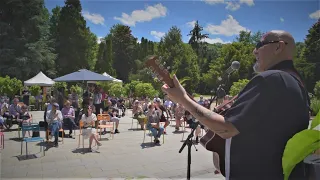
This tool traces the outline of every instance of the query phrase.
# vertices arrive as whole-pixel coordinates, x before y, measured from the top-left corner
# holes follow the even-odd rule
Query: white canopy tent
[[[112,82],[117,82],[122,83],[122,80],[117,79],[111,76],[105,72],[101,75],[111,78],[112,80],[113,78]],[[88,83],[96,83],[96,81],[88,81]]]
[[[24,81],[24,85],[27,86],[37,85],[40,86],[49,87],[53,86],[55,82],[40,71],[37,75],[30,79],[26,81]]]

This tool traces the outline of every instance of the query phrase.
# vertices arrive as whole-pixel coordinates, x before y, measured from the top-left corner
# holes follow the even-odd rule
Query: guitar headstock
[[[156,75],[158,79],[167,84],[169,87],[173,87],[174,85],[173,81],[168,70],[161,65],[160,59],[156,56],[152,56],[148,58],[148,59],[145,63],[146,67],[147,67]]]

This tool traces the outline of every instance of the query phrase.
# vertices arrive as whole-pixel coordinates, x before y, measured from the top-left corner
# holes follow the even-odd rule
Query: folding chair
[[[62,144],[64,144],[64,129],[62,128],[58,130],[60,131],[59,132],[63,133],[62,134]],[[49,136],[50,131],[51,132],[49,129],[49,127],[46,132],[47,136],[48,138]],[[58,137],[59,139],[59,134]],[[47,142],[49,141],[48,139]]]
[[[25,142],[26,144],[26,155],[28,158],[28,148],[27,143],[29,142],[40,142],[38,141],[44,142],[45,140],[43,138],[39,137],[30,137],[28,138],[23,138],[21,142],[21,154],[22,156],[23,142]],[[36,131],[40,132],[40,129],[39,124],[33,123],[29,123],[31,124],[23,124],[21,128],[22,130],[22,132],[29,131]],[[40,146],[40,152],[43,151],[43,156],[45,156],[45,152],[42,146]]]
[[[147,118],[145,118],[144,121],[145,128],[144,129],[144,135],[143,144],[145,142],[145,138],[147,129],[146,124],[147,126]],[[150,134],[151,140],[151,144],[153,141],[153,135],[151,131],[151,130],[148,129],[148,130],[151,135]],[[163,139],[163,143],[164,145],[165,139],[164,134],[162,134]]]
[[[81,121],[79,121],[79,126],[80,130],[79,134],[78,147],[79,149],[80,147],[81,143],[80,145],[80,141],[82,134],[82,129],[84,125],[85,124]],[[82,137],[82,141],[83,151],[84,149],[84,137]],[[96,147],[96,143],[94,140],[95,145]],[[99,146],[98,147],[99,149]]]
[[[97,127],[99,129],[100,139],[101,140],[102,129],[109,128],[110,130],[110,138],[112,135],[112,140],[114,137],[114,133],[111,133],[114,131],[115,123],[116,122],[110,122],[111,118],[109,114],[98,114],[97,119],[99,122],[99,123]],[[102,122],[100,121],[105,121],[106,123],[105,125],[100,123]]]

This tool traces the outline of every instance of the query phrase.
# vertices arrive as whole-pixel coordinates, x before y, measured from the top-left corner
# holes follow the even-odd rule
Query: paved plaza
[[[26,151],[24,142],[23,147],[23,155],[20,157],[20,152],[21,142],[17,139],[18,135],[18,131],[5,132],[5,146],[1,153],[1,165],[0,169],[1,175],[1,179],[10,179],[14,178],[21,179],[68,179],[72,178],[79,179],[168,179],[186,179],[187,173],[187,146],[180,155],[179,150],[182,144],[182,133],[175,133],[173,125],[167,128],[164,145],[161,138],[161,145],[154,146],[149,135],[146,136],[145,143],[142,143],[144,132],[141,130],[136,130],[136,121],[134,121],[133,130],[131,128],[131,111],[130,109],[128,115],[122,118],[119,127],[120,134],[115,134],[114,139],[108,138],[109,134],[102,136],[102,146],[92,152],[78,148],[78,135],[74,139],[68,138],[64,138],[64,142],[59,142],[59,148],[49,146],[45,147],[45,157],[40,152],[40,146],[46,144],[40,143],[28,143],[28,152],[30,155],[30,159],[26,159],[25,155]],[[212,160],[212,153],[206,150],[200,145],[196,145],[197,151],[192,146],[192,154],[191,175],[192,179],[200,179],[221,180],[225,178],[220,175],[215,175]],[[43,119],[43,112],[39,111],[32,111],[35,123]],[[41,131],[40,136],[45,138],[45,132]],[[88,140],[85,140],[85,147],[88,147]],[[172,120],[171,125],[176,124]],[[187,132],[184,137],[190,134]],[[68,129],[64,132],[68,133]],[[75,134],[79,134],[78,130]]]

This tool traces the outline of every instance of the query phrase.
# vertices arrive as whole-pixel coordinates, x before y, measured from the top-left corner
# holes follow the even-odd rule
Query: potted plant
[[[282,159],[282,165],[284,176],[284,180],[288,180],[289,177],[292,171],[296,165],[302,161],[308,156],[315,153],[318,154],[320,151],[320,127],[319,129],[320,123],[320,111],[319,111],[314,119],[313,119],[311,124],[309,128],[300,132],[296,134],[287,142]]]

